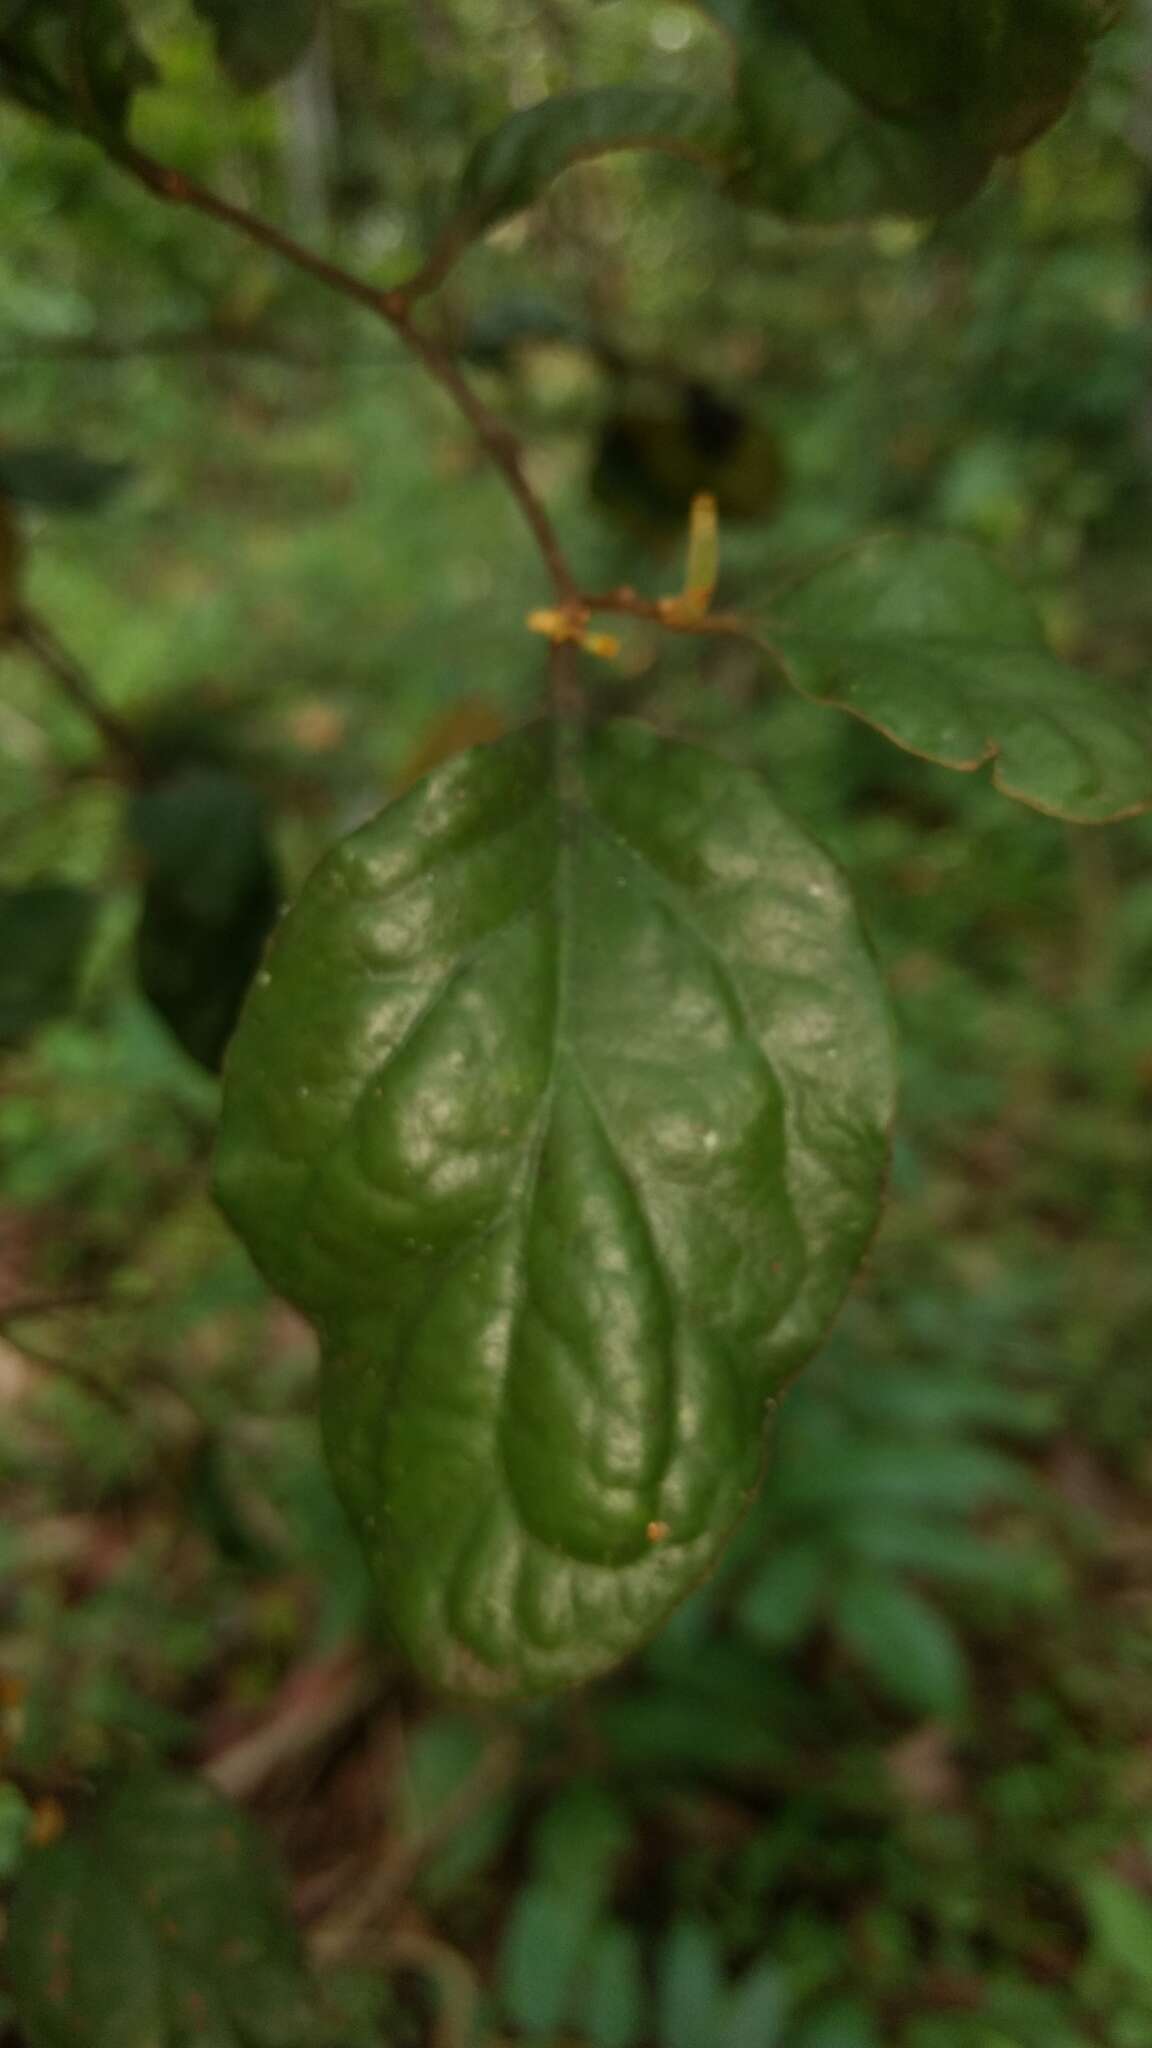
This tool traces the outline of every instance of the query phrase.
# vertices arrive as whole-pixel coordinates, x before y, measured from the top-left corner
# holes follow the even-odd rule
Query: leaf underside
[[[843,880],[751,774],[634,726],[611,725],[560,762],[549,730],[536,727],[452,761],[326,857],[278,934],[228,1055],[217,1192],[269,1278],[319,1324],[325,1360],[323,1407],[328,1456],[401,1640],[425,1674],[450,1690],[492,1697],[546,1689],[591,1676],[633,1648],[710,1566],[759,1477],[766,1401],[815,1347],[861,1256],[877,1213],[893,1094],[891,1036],[882,993]]]
[[[1048,652],[1038,614],[1029,600],[981,549],[949,537],[886,535],[872,538],[808,577],[778,600],[759,628],[761,642],[799,693],[852,714],[908,751],[956,771],[973,771],[988,765],[1001,792],[1039,811],[1077,823],[1104,823],[1152,809],[1152,720],[1141,705],[1105,680],[1069,666]]]

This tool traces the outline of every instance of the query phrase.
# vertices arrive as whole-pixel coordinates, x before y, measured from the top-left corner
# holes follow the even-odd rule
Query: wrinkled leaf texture
[[[27,2048],[266,2048],[313,2048],[322,2031],[288,1911],[285,1889],[264,1841],[244,1815],[199,1780],[147,1771],[108,1790],[74,1829],[26,1863],[11,1904],[5,1964]]]
[[[842,877],[750,773],[638,727],[615,723],[571,750],[541,726],[459,756],[324,859],[277,935],[228,1055],[217,1192],[269,1279],[318,1323],[325,1355],[323,1419],[329,1459],[400,1638],[424,1674],[448,1689],[488,1698],[559,1687],[599,1672],[633,1648],[710,1567],[759,1478],[766,1402],[815,1347],[863,1252],[877,1213],[894,1088],[887,1007]]]
[[[1138,698],[1051,655],[1036,607],[987,553],[966,541],[948,536],[877,534],[811,573],[777,601],[762,627],[762,640],[800,693],[855,715],[907,751],[954,770],[973,771],[987,765],[1001,792],[1036,810],[1080,824],[1104,823],[1152,809],[1152,718]]]

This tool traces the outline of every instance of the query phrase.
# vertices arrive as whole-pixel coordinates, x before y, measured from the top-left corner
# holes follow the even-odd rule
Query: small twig
[[[74,709],[80,713],[97,733],[123,773],[133,778],[141,766],[140,749],[132,730],[103,704],[92,680],[70,653],[61,645],[48,625],[36,614],[22,609],[9,626],[5,637],[8,643],[22,648],[54,682]]]
[[[683,634],[730,638],[756,639],[760,636],[753,621],[734,613],[693,613],[683,607],[678,599],[646,599],[627,586],[612,591],[581,595],[580,604],[587,614],[607,613],[627,615],[656,624],[667,630]]]

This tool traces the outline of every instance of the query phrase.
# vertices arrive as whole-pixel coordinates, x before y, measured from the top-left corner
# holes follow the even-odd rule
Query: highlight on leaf
[[[767,1401],[816,1346],[863,1252],[878,1212],[894,1086],[888,1009],[844,882],[828,859],[781,811],[761,778],[638,727],[607,724],[581,744],[537,727],[455,759],[331,853],[279,930],[229,1053],[217,1175],[219,1197],[269,1279],[318,1323],[325,1355],[323,1405],[327,1454],[398,1636],[427,1678],[480,1698],[546,1690],[592,1676],[632,1650],[713,1563],[758,1481]]]

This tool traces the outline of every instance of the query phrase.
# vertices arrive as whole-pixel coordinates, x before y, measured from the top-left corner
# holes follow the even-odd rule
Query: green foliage
[[[893,1088],[885,1007],[840,878],[753,778],[635,728],[605,726],[577,753],[535,731],[453,762],[329,857],[283,927],[230,1058],[218,1172],[219,1194],[266,1272],[317,1320],[325,1334],[327,1448],[398,1632],[422,1668],[456,1691],[498,1695],[568,1683],[614,1661],[647,1633],[714,1557],[757,1479],[764,1401],[817,1343],[873,1228]],[[828,1056],[850,1024],[851,1055]]]
[[[627,150],[652,149],[710,164],[725,164],[736,151],[738,129],[731,106],[689,93],[618,86],[553,97],[509,116],[501,127],[477,144],[462,173],[455,214],[448,232],[453,239],[469,240],[532,204],[552,180],[574,162]]]
[[[828,69],[886,118],[915,126],[955,125],[994,154],[1021,149],[1059,117],[1080,80],[1093,42],[1116,12],[1111,0],[993,0],[975,7],[966,0],[941,0],[929,10],[908,4],[908,0],[783,0],[785,12]]]
[[[280,906],[282,885],[266,835],[262,803],[254,790],[233,772],[194,765],[171,771],[164,780],[136,796],[130,808],[130,832],[144,866],[145,886],[136,939],[137,964],[141,989],[189,1055],[212,1072],[218,1069]]]
[[[220,63],[238,86],[247,91],[266,88],[294,68],[305,54],[317,31],[318,0],[193,0],[194,7],[213,30]]]
[[[1055,108],[1072,76],[1063,29],[1025,79],[1018,37],[964,113],[893,118],[867,68],[885,39],[817,52],[819,27],[879,24],[915,39],[897,74],[935,106],[953,79],[937,61],[945,9],[340,0],[291,94],[239,100],[240,69],[293,62],[291,8],[212,10],[240,58],[222,78],[187,0],[131,0],[159,78],[132,109],[144,148],[387,285],[480,241],[489,200],[460,213],[459,164],[490,137],[500,229],[417,317],[478,374],[588,589],[634,585],[651,607],[620,630],[618,662],[585,666],[592,726],[623,711],[761,772],[849,866],[898,1005],[905,1102],[882,1233],[837,1331],[773,1420],[767,1481],[704,1588],[586,1697],[489,1714],[456,1709],[420,1691],[383,1636],[354,1539],[327,1479],[313,1424],[312,1349],[202,1196],[217,1087],[138,1000],[142,849],[124,859],[131,776],[16,640],[5,656],[0,708],[0,881],[7,896],[38,877],[101,905],[83,955],[83,996],[6,1050],[1,1145],[4,1673],[0,1680],[0,1876],[67,1871],[36,1848],[80,1786],[132,1757],[211,1756],[285,1843],[317,1952],[338,1956],[373,1895],[385,1903],[349,1971],[331,1970],[307,2048],[417,2048],[431,2033],[535,2048],[1147,2048],[1151,893],[1147,820],[1108,836],[1020,818],[973,765],[992,746],[1040,808],[1080,817],[1143,802],[1151,506],[1143,406],[1148,381],[1146,177],[1130,83],[1141,65],[1138,24],[1103,47],[1094,77],[1039,147],[961,209],[1016,126]],[[266,803],[292,891],[320,852],[454,748],[515,728],[537,712],[543,663],[523,615],[550,600],[499,483],[388,338],[182,207],[157,207],[66,130],[81,118],[56,7],[0,0],[0,53],[50,77],[55,128],[4,109],[4,357],[19,363],[19,426],[6,458],[80,447],[132,466],[82,527],[35,516],[11,531],[5,624],[36,606],[147,759],[146,800],[191,778],[244,786],[217,814],[189,797],[172,891],[228,868],[235,821]],[[715,446],[669,483],[588,499],[607,422],[667,421],[698,390],[753,429],[748,500],[721,490],[718,613],[760,620],[799,687],[714,619],[714,632],[663,635],[653,621],[688,495],[718,481]],[[351,1194],[357,1263],[341,1262],[343,1209],[317,1198],[310,1220],[344,1276],[343,1345],[357,1298],[370,1296],[353,1365],[369,1422],[355,1442],[387,1433],[379,1305],[390,1282],[362,1179]],[[720,115],[705,174],[673,153],[615,151],[603,101],[566,127],[573,96],[690,89]],[[219,1009],[230,946],[195,888],[187,942],[159,949]],[[660,1108],[694,1105],[708,1077],[695,1039]],[[449,1338],[423,1391],[455,1422]],[[527,1021],[507,985],[492,1082]],[[668,1024],[661,999],[633,1035],[648,1064]],[[859,1053],[843,1010],[826,1054],[831,1074]],[[639,978],[606,951],[597,983],[622,999]],[[591,1286],[582,1244],[565,1240],[555,1268]],[[995,555],[961,571],[943,528]],[[351,1120],[323,1126],[351,1176]]]
[[[129,473],[128,465],[88,457],[66,446],[4,442],[0,447],[0,494],[13,501],[49,510],[88,512],[100,509],[125,481]]]
[[[151,66],[135,38],[129,18],[119,0],[90,0],[80,9],[67,0],[9,0],[0,17],[0,91],[59,124],[100,135],[123,131],[134,92],[152,77]]]
[[[996,787],[1023,804],[1080,823],[1101,823],[1152,807],[1152,725],[1143,707],[1059,662],[1047,652],[1039,618],[1025,598],[985,555],[958,541],[927,536],[886,536],[868,542],[803,578],[774,605],[764,627],[764,643],[790,681],[804,694],[860,717],[902,747],[951,769],[971,771],[990,763]]]
[[[990,154],[951,127],[915,131],[882,119],[863,108],[813,57],[805,45],[770,19],[752,25],[739,47],[738,92],[745,131],[746,158],[733,177],[731,190],[742,201],[790,217],[833,223],[894,214],[916,219],[947,213],[973,196],[988,173]]]
[[[11,1047],[34,1033],[41,1025],[71,1010],[93,926],[96,904],[91,892],[62,883],[42,883],[16,889],[0,889],[0,1046]]]
[[[262,1838],[242,1814],[200,1782],[149,1773],[115,1786],[63,1839],[29,1859],[11,1906],[6,1964],[29,2048],[114,2048],[136,2040],[180,2048],[192,2042],[230,2048],[313,2048],[318,2022],[279,1879]]]

